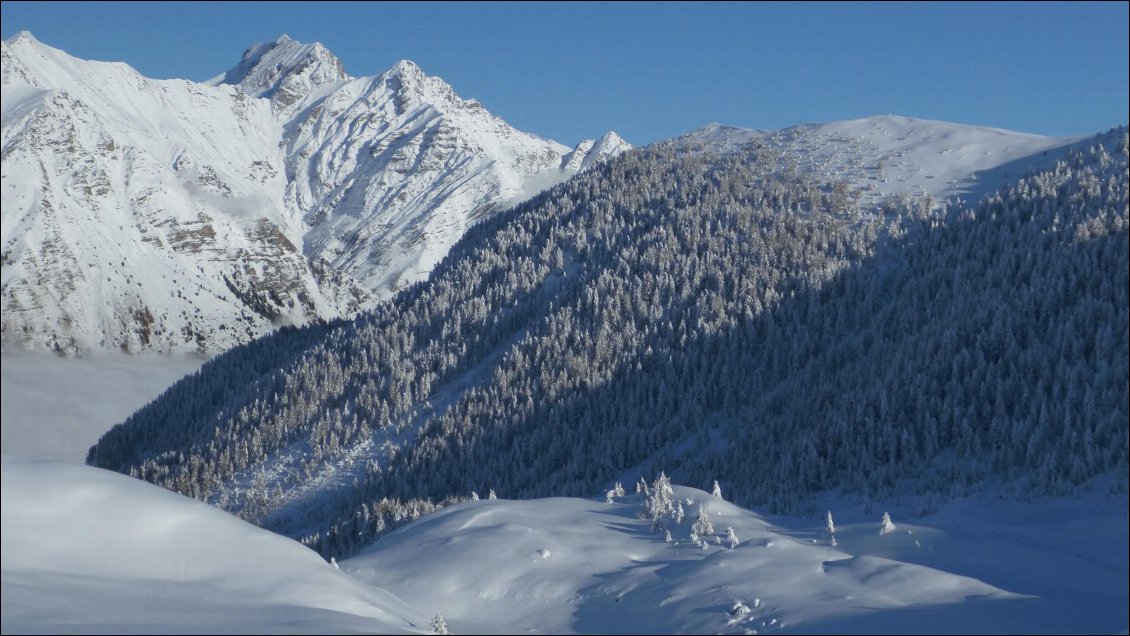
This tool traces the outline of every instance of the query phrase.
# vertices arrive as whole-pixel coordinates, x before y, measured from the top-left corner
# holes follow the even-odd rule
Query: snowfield
[[[217,509],[123,475],[79,465],[44,462],[5,456],[2,463],[2,632],[196,633],[211,632],[403,633],[417,631],[428,622],[393,596],[359,584],[296,542],[249,525]]]
[[[671,527],[671,543],[636,516],[642,497],[632,494],[607,504],[603,499],[478,500],[450,507],[399,529],[336,569],[299,543],[246,524],[217,509],[127,477],[91,467],[3,457],[2,626],[4,632],[188,633],[211,632],[426,632],[433,617],[440,612],[454,633],[874,633],[1115,632],[1127,628],[1127,524],[1125,499],[1109,499],[1101,486],[1084,498],[1023,503],[965,499],[948,505],[938,514],[908,522],[894,506],[895,532],[879,536],[879,513],[863,515],[854,504],[836,512],[835,547],[822,521],[761,516],[692,488],[674,487],[688,517]],[[703,550],[688,539],[700,503],[705,505],[716,529]],[[733,549],[725,539],[729,527],[741,542]]]
[[[880,511],[869,516],[845,508],[836,527],[836,548],[819,520],[765,517],[690,488],[674,487],[688,514],[669,542],[637,516],[640,496],[632,495],[614,502],[573,499],[468,502],[431,515],[388,535],[359,556],[342,563],[342,569],[371,584],[386,589],[426,611],[441,611],[453,631],[468,633],[772,633],[953,633],[1114,632],[1126,628],[1127,561],[1125,504],[1096,495],[1082,500],[1019,504],[988,500],[955,502],[935,515],[904,524],[895,513],[896,532],[879,537]],[[691,544],[688,538],[699,502],[705,503],[721,545],[710,539],[705,551]],[[731,526],[741,542],[731,550],[724,537]]]

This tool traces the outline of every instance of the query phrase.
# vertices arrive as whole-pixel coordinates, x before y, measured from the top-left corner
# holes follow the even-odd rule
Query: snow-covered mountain
[[[1048,137],[1000,129],[887,115],[818,124],[803,124],[779,130],[757,130],[712,124],[670,141],[685,147],[703,147],[713,151],[740,150],[757,143],[775,152],[783,170],[809,173],[828,183],[840,182],[864,211],[892,195],[929,196],[936,201],[957,197],[972,203],[1026,174],[1053,166],[1066,147],[1086,141],[1090,137]]]
[[[222,350],[286,323],[297,324],[354,313],[370,301],[371,294],[353,280],[302,254],[305,227],[300,216],[283,202],[286,187],[284,154],[277,143],[283,131],[266,101],[252,98],[233,87],[213,87],[181,80],[159,81],[145,78],[125,64],[81,61],[22,33],[3,43],[3,94],[3,342],[62,351],[121,348],[128,351],[185,349]]]
[[[269,99],[284,128],[288,206],[302,214],[307,223],[306,252],[313,257],[322,257],[384,296],[425,277],[471,224],[497,210],[518,203],[600,161],[631,147],[611,131],[598,141],[585,140],[573,149],[517,130],[487,111],[477,100],[465,100],[439,78],[427,76],[415,63],[403,59],[378,76],[353,78],[346,75],[339,61],[320,44],[303,44],[283,35],[277,41],[250,47],[237,66],[211,83],[236,84],[248,94]]]
[[[772,149],[690,155],[675,144],[628,153],[470,231],[429,279],[349,323],[280,333],[224,355],[102,436],[87,460],[209,501],[316,547],[326,556],[350,556],[418,510],[464,496],[477,480],[519,497],[585,493],[625,470],[659,467],[697,483],[708,477],[759,487],[742,491],[742,503],[796,511],[812,493],[837,488],[865,494],[912,488],[924,506],[998,481],[1013,489],[1060,492],[1093,475],[1126,466],[1126,331],[1102,326],[1126,324],[1126,131],[1104,133],[1088,149],[1061,154],[1055,167],[1018,180],[979,204],[933,210],[910,200],[857,218],[816,170],[785,177]],[[1061,399],[1054,386],[1076,386]]]
[[[301,44],[286,37],[251,47],[237,67],[207,83],[148,80],[125,64],[82,61],[22,33],[3,43],[3,342],[66,351],[107,348],[220,351],[282,325],[350,315],[408,283],[422,279],[472,223],[630,147],[613,133],[573,149],[515,130],[474,101],[460,99],[450,87],[405,60],[377,77],[348,78],[339,61],[320,44]]]

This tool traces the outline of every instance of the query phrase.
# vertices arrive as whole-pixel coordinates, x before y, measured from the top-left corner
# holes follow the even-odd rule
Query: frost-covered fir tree
[[[674,511],[674,491],[669,479],[662,471],[653,484],[649,495],[645,497],[641,513],[643,517],[652,520],[654,530],[658,531],[662,525],[665,516]]]
[[[834,535],[836,531],[831,511],[827,511],[826,518],[826,524],[825,531],[827,534]]]
[[[471,494],[471,498],[470,496],[471,501],[479,501],[480,499],[477,493],[478,492],[472,491]]]
[[[692,527],[692,534],[703,539],[705,539],[714,534],[714,527],[705,504],[700,504],[697,518]]]
[[[896,527],[893,523],[888,512],[884,512],[879,531],[880,536],[889,534],[895,531]]]
[[[448,635],[452,634],[441,613],[437,613],[430,626],[430,633],[434,635]]]
[[[726,539],[731,549],[736,548],[740,541],[732,527],[727,527],[727,535]]]
[[[722,495],[719,483],[716,479],[713,483],[712,495],[717,498],[722,499]]]
[[[489,491],[488,500],[497,500],[497,496],[495,491],[492,487]]]

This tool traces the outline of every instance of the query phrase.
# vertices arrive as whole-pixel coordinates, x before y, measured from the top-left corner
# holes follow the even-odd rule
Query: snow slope
[[[858,192],[858,203],[865,209],[877,205],[884,197],[903,194],[920,197],[928,195],[936,200],[958,197],[970,202],[975,202],[1027,173],[1052,167],[1068,146],[1092,139],[1088,137],[1047,137],[998,129],[889,115],[819,124],[806,124],[775,131],[753,130],[712,124],[672,141],[676,143],[734,149],[743,148],[754,142],[764,143],[778,153],[783,169],[814,173],[828,183],[844,181],[851,192]]]
[[[3,454],[39,459],[83,463],[89,449],[107,430],[156,397],[181,377],[198,369],[205,360],[195,355],[129,355],[107,352],[80,357],[63,357],[42,352],[12,351],[2,354],[0,369],[2,391],[0,428]]]
[[[672,528],[672,543],[651,532],[651,522],[636,518],[640,498],[634,494],[613,503],[575,499],[469,502],[440,511],[393,532],[357,557],[341,563],[345,571],[413,602],[426,611],[441,611],[456,633],[753,633],[884,633],[1111,632],[1126,629],[1127,565],[1127,523],[1116,504],[1099,495],[1076,501],[1003,505],[990,499],[956,502],[936,515],[905,524],[896,514],[896,532],[879,537],[879,515],[843,514],[834,548],[823,524],[792,518],[768,518],[737,507],[693,488],[674,488],[689,517]],[[735,550],[711,541],[705,551],[687,541],[697,506],[686,505],[687,498],[706,503],[719,538],[732,526],[741,542]]]
[[[300,43],[284,35],[274,42],[252,45],[235,68],[211,81],[215,84],[235,84],[248,94],[269,99],[284,128],[288,205],[310,224],[305,245],[307,255],[322,258],[365,283],[382,296],[424,278],[472,223],[495,211],[520,202],[582,170],[632,147],[611,132],[598,141],[584,140],[575,149],[517,130],[487,111],[477,100],[460,98],[442,79],[426,75],[415,63],[403,59],[380,75],[355,78],[346,75],[339,61],[320,44]]]
[[[424,631],[431,616],[423,618],[394,596],[371,587],[363,587],[298,543],[259,529],[211,507],[118,474],[84,466],[35,461],[5,456],[2,462],[2,552],[0,622],[3,632],[191,633],[301,632],[308,633],[400,633]]]

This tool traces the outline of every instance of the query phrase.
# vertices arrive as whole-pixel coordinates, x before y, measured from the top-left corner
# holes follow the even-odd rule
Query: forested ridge
[[[791,160],[758,143],[725,154],[671,143],[627,153],[472,229],[425,281],[356,320],[281,332],[222,355],[104,436],[88,455],[88,463],[124,472],[227,508],[266,526],[304,539],[328,556],[350,554],[386,529],[449,501],[494,488],[502,497],[591,494],[621,472],[638,467],[662,468],[675,482],[704,485],[717,478],[736,503],[792,511],[810,494],[834,488],[871,497],[900,491],[930,502],[987,487],[1028,494],[1063,493],[1097,474],[1114,470],[1123,493],[1127,483],[1128,358],[1127,131],[1120,128],[976,205],[933,206],[918,199],[891,200],[880,210],[858,210],[845,187],[781,168]]]

